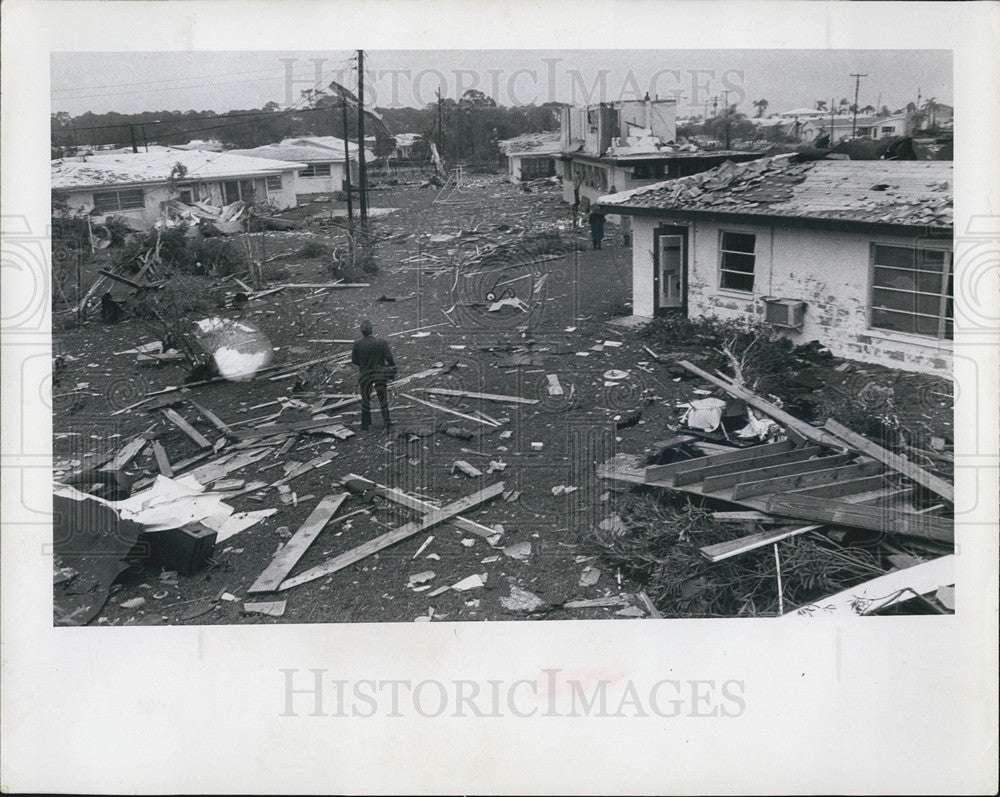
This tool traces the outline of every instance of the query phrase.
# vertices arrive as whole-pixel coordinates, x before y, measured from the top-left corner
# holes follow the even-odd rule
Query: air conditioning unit
[[[767,322],[775,326],[800,330],[803,326],[805,310],[807,306],[805,302],[797,300],[769,297],[763,299],[765,306],[765,318]]]

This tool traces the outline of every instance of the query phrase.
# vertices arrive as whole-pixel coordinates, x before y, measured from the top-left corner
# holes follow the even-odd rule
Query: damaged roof
[[[308,163],[343,163],[343,148],[338,152],[331,148],[301,144],[271,144],[249,149],[230,150],[233,155],[262,159]]]
[[[222,153],[193,150],[164,149],[150,152],[105,154],[51,161],[51,188],[55,190],[116,185],[163,183],[168,181],[177,164],[181,164],[185,170],[182,181],[200,181],[259,176],[274,174],[296,168],[305,167],[305,163],[273,160]]]
[[[737,164],[729,161],[709,171],[601,197],[598,202],[607,212],[640,215],[669,215],[669,211],[734,214],[901,225],[950,229],[953,224],[952,163],[944,161],[871,161],[825,160],[797,162],[793,156],[785,155]]]
[[[528,133],[509,139],[499,141],[498,145],[503,155],[542,154],[555,154],[559,152],[561,135],[559,131],[554,132],[534,133]]]

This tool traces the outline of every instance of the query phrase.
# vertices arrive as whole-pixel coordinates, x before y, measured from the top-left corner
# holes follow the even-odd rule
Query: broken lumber
[[[500,495],[504,489],[504,482],[500,482],[429,513],[422,518],[388,532],[322,564],[281,583],[278,589],[285,590],[336,572],[356,562],[449,519]]]
[[[334,283],[291,283],[275,286],[275,289],[326,289],[357,288],[370,287],[370,283],[352,283],[336,282]]]
[[[141,451],[149,441],[145,436],[140,436],[128,442],[115,456],[111,461],[99,468],[100,472],[119,472],[125,468]]]
[[[349,497],[349,493],[345,493],[326,495],[316,506],[296,533],[291,537],[274,557],[268,566],[247,590],[248,594],[276,591],[281,583],[320,533],[345,500]]]
[[[194,400],[189,398],[188,401],[194,408],[214,426],[225,435],[232,437],[236,436],[234,430],[211,411]]]
[[[152,450],[160,473],[170,479],[173,475],[173,471],[169,459],[163,446],[158,440],[153,440],[151,443]]]
[[[163,408],[162,412],[167,418],[170,421],[194,441],[200,448],[210,448],[212,445],[210,441],[202,435],[182,417],[175,411],[169,408]]]
[[[342,480],[348,488],[367,490],[372,490],[375,494],[406,507],[426,514],[439,509],[435,505],[397,489],[378,484],[355,474],[349,474]],[[449,524],[462,530],[476,535],[488,541],[499,536],[500,532],[471,520],[460,516],[450,519]]]
[[[460,471],[466,475],[472,477],[480,477],[483,475],[481,471],[473,466],[469,463],[463,460],[456,460],[453,464],[451,470],[454,474],[456,470]]]
[[[538,399],[527,399],[520,397],[486,393],[481,393],[451,389],[430,387],[432,388],[418,388],[419,391],[443,395],[493,401],[497,402],[533,405],[538,403]]]
[[[740,449],[729,449],[724,453],[708,455],[691,459],[678,461],[662,465],[646,467],[644,471],[645,481],[652,483],[667,480],[682,472],[694,471],[703,468],[738,462],[743,463],[766,456],[790,451],[793,447],[792,441],[781,441],[773,443]],[[699,481],[701,476],[692,479],[691,483]]]
[[[954,503],[954,486],[944,480],[931,474],[900,456],[887,450],[834,420],[828,418],[824,427],[851,447],[868,455],[911,479],[924,487]]]
[[[769,531],[756,533],[733,540],[703,547],[699,550],[705,558],[714,563],[763,547],[773,544],[779,541],[811,531],[819,530],[823,526],[817,525],[809,525],[799,527],[787,526]]]
[[[820,444],[840,449],[845,448],[843,441],[798,419],[750,390],[708,373],[685,360],[681,360],[678,364],[709,382],[721,388],[735,397],[739,398],[805,438]]]
[[[501,425],[475,416],[465,414],[439,404],[415,397],[410,394],[404,393],[400,393],[404,397],[429,407],[460,417],[464,419],[493,427],[497,427]]]
[[[831,615],[861,616],[913,597],[914,593],[924,595],[941,587],[955,584],[955,555],[947,555],[901,570],[896,570],[800,608],[796,611],[788,613],[783,617],[823,617]]]
[[[733,488],[731,499],[735,500],[762,495],[768,495],[807,486],[822,485],[840,481],[852,480],[858,477],[870,476],[883,470],[882,464],[869,460],[858,463],[814,470],[806,468],[807,463],[800,463],[802,472],[738,483]],[[809,461],[825,464],[825,459]]]
[[[811,496],[798,496],[786,494],[768,496],[766,511],[773,514],[832,525],[866,529],[881,532],[903,534],[952,543],[954,537],[954,520],[886,508],[862,505]]]

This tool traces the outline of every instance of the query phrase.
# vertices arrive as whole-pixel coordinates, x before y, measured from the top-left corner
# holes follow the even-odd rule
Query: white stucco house
[[[545,133],[530,133],[507,139],[498,142],[499,149],[507,161],[508,180],[515,183],[527,180],[555,176],[561,145],[561,135],[559,131]]]
[[[98,222],[115,216],[134,229],[149,229],[163,216],[163,207],[169,200],[179,200],[188,204],[200,202],[219,207],[240,200],[250,203],[267,202],[280,209],[296,207],[295,172],[307,164],[246,157],[225,153],[160,148],[151,148],[151,152],[100,154],[55,160],[51,167],[51,188],[54,199],[65,201],[70,211],[90,213]]]
[[[785,330],[797,344],[817,339],[838,356],[950,377],[953,338],[952,163],[945,161],[875,161],[819,160],[800,163],[792,154],[740,164],[729,163],[705,173],[602,197],[597,204],[605,212],[632,216],[633,237],[633,313],[641,318],[678,310],[693,318],[706,316],[767,321]]]
[[[297,197],[320,194],[327,194],[345,189],[345,178],[346,170],[343,149],[338,151],[330,147],[322,147],[304,143],[265,145],[249,149],[229,151],[234,155],[276,161],[284,161],[303,164],[294,174],[294,191]],[[350,161],[350,180],[352,185],[357,185],[358,177],[357,172],[358,166],[355,148]]]

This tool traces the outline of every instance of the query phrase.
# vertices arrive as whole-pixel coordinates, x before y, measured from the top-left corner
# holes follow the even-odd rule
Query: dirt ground
[[[455,272],[454,263],[505,232],[532,229],[574,239],[570,213],[554,184],[528,193],[495,178],[482,178],[434,203],[440,191],[408,185],[372,191],[373,207],[397,209],[374,219],[378,272],[367,287],[338,290],[287,289],[249,302],[241,314],[266,332],[276,351],[274,363],[289,366],[351,349],[331,340],[355,338],[359,318],[370,317],[377,335],[388,337],[402,377],[440,365],[448,372],[391,390],[392,433],[360,430],[357,404],[335,415],[356,434],[346,440],[302,433],[286,454],[275,453],[229,477],[278,479],[284,464],[331,452],[332,462],[289,482],[298,503],[282,503],[275,489],[228,500],[238,511],[275,507],[278,512],[217,546],[211,565],[187,578],[140,566],[126,570],[94,624],[207,624],[413,621],[432,612],[435,621],[616,618],[623,607],[562,609],[564,601],[633,594],[643,588],[596,558],[587,536],[626,496],[595,476],[595,465],[621,452],[646,456],[678,429],[677,403],[690,400],[701,383],[679,378],[642,348],[667,349],[670,343],[608,321],[629,314],[631,253],[615,225],[608,225],[603,249],[592,251],[586,228],[575,232],[576,251],[557,259],[542,259],[530,251],[501,265]],[[324,495],[343,491],[336,481],[351,473],[446,504],[502,479],[516,500],[495,499],[463,515],[504,532],[496,546],[447,524],[420,533],[338,572],[261,600],[287,600],[285,614],[279,618],[243,613],[246,591]],[[114,324],[90,323],[53,334],[54,354],[61,359],[53,377],[54,459],[66,463],[95,448],[115,451],[138,434],[155,432],[174,463],[197,452],[194,442],[166,421],[157,401],[114,415],[151,392],[182,384],[186,373],[179,365],[137,366],[134,354],[116,354],[153,339],[138,320]],[[216,382],[169,395],[176,401],[191,397],[244,430],[286,407],[278,421],[309,419],[302,406],[357,389],[355,369],[321,364],[280,379],[281,369],[245,383]],[[337,513],[370,510],[327,527],[296,566],[295,574],[415,518],[415,513],[387,501],[351,495]],[[921,401],[899,401],[926,434],[951,438],[948,383],[859,364],[837,372],[834,362],[825,376],[842,390],[852,390],[852,380],[878,378]],[[295,252],[306,242],[335,243],[338,231],[316,228],[267,234],[266,253]],[[291,259],[272,284],[331,281],[323,258]],[[533,406],[429,395],[415,389],[433,386],[538,399]],[[528,615],[501,605],[515,585],[559,608]],[[422,405],[404,394],[435,401],[469,415],[477,410],[504,422],[498,427],[479,424]],[[475,574],[485,575],[484,588],[429,597],[427,593]],[[529,308],[488,311],[488,294],[499,298],[508,289]],[[486,472],[492,461],[506,467],[475,479],[451,470],[459,458]],[[174,408],[213,441],[219,434],[186,404]],[[409,575],[433,570],[429,591],[415,591],[408,586]],[[138,476],[157,473],[149,448],[133,465]],[[617,430],[615,419],[642,410],[638,424]],[[563,395],[549,395],[547,377],[556,374]],[[628,371],[627,378],[611,383],[603,375],[611,369]],[[466,441],[444,433],[451,426],[470,431]],[[120,605],[138,597],[147,599],[139,610]],[[600,571],[596,581],[580,578],[588,567]],[[316,214],[329,213],[330,205],[314,204]]]

